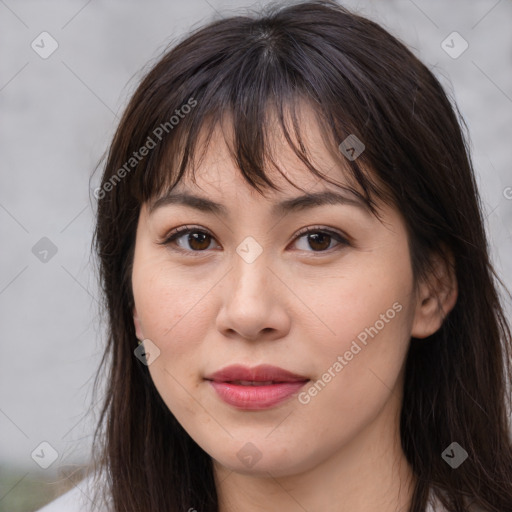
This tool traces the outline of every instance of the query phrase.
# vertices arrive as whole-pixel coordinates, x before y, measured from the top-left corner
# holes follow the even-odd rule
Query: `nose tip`
[[[234,271],[224,284],[225,289],[223,296],[224,300],[217,317],[217,329],[226,336],[233,337],[237,335],[249,341],[276,339],[284,334],[289,328],[290,321],[278,292],[279,281],[275,278],[263,259],[258,258],[249,264],[241,257]]]

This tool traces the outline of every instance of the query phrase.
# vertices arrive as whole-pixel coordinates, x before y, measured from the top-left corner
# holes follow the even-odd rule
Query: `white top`
[[[93,498],[93,475],[90,475],[76,484],[68,491],[36,512],[107,512],[107,511],[94,507]]]
[[[73,488],[58,498],[35,512],[107,512],[105,511],[97,511],[93,506],[91,489],[90,485],[92,481],[92,475],[81,481]],[[425,512],[447,512],[445,508],[437,501],[431,493],[427,507]],[[482,512],[481,510],[471,506],[467,508],[469,512]]]
[[[88,512],[86,507],[83,503],[79,503],[79,500],[81,493],[78,489],[77,490],[75,487],[58,498],[37,511],[38,512]]]

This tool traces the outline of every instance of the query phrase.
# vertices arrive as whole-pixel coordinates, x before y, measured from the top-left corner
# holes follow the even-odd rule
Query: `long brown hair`
[[[179,182],[195,157],[199,130],[208,127],[211,131],[228,113],[234,129],[232,156],[244,178],[258,192],[275,187],[263,170],[271,158],[267,119],[269,111],[276,112],[289,144],[314,175],[327,179],[311,163],[302,141],[296,113],[304,101],[313,107],[319,125],[336,156],[362,190],[361,196],[373,210],[377,197],[399,209],[407,223],[415,280],[429,275],[432,255],[453,256],[458,287],[458,301],[437,332],[424,340],[412,339],[407,357],[400,431],[403,450],[417,478],[410,511],[424,512],[430,488],[451,512],[466,510],[468,500],[491,512],[512,511],[512,449],[509,429],[511,360],[511,333],[496,291],[502,283],[491,266],[479,199],[462,118],[433,74],[399,41],[374,22],[354,14],[332,1],[315,1],[286,6],[273,5],[260,14],[229,17],[197,29],[162,56],[143,79],[128,105],[109,149],[100,187],[96,190],[97,220],[94,241],[108,322],[108,341],[96,380],[108,368],[106,395],[94,437],[93,462],[106,475],[104,490],[115,512],[185,511],[217,512],[218,504],[211,457],[196,444],[170,412],[154,386],[146,366],[133,355],[137,344],[132,315],[131,269],[140,204],[152,200]],[[365,143],[365,150],[356,160],[347,160],[337,146],[352,134]],[[467,451],[468,459],[455,470],[440,455],[454,441]],[[285,122],[284,109],[291,111],[296,145]]]

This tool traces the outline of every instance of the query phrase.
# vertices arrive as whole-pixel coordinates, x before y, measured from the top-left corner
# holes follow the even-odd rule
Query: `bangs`
[[[295,54],[295,61],[286,59],[277,51],[275,38],[268,31],[264,31],[254,44],[224,57],[207,66],[197,67],[185,81],[175,82],[172,69],[167,69],[168,82],[144,85],[146,97],[141,97],[140,108],[144,108],[144,126],[137,125],[138,140],[149,140],[158,128],[169,122],[186,105],[193,105],[168,132],[133,173],[130,186],[131,193],[140,203],[153,201],[168,193],[188,174],[194,182],[196,169],[209,147],[213,131],[220,126],[233,162],[247,183],[261,194],[268,188],[280,190],[267,174],[274,167],[290,184],[294,185],[276,162],[274,147],[277,133],[281,133],[293,152],[312,174],[338,187],[349,190],[361,199],[372,213],[377,214],[375,197],[393,203],[389,193],[374,171],[370,151],[364,150],[357,159],[349,159],[338,148],[351,134],[364,142],[365,137],[360,128],[364,126],[365,100],[355,92],[353,85],[345,77],[345,83],[334,88],[321,53],[315,58]],[[340,168],[340,181],[333,181],[312,163],[311,148],[307,148],[301,132],[301,114],[306,106],[313,113],[325,147]],[[160,63],[172,68],[179,46],[169,54],[169,63]],[[180,90],[192,91],[190,95],[178,94]],[[160,102],[154,91],[157,86],[160,92]]]

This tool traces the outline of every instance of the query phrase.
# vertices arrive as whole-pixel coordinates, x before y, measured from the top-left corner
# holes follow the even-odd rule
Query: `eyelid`
[[[348,246],[352,245],[351,238],[334,228],[322,225],[315,225],[305,227],[301,229],[292,236],[292,243],[303,237],[305,234],[322,232],[328,234],[338,242],[338,246],[324,251],[304,251],[311,253],[320,255],[325,254],[331,254],[339,246]],[[206,234],[215,240],[214,235],[208,230],[199,226],[189,225],[185,225],[174,229],[167,233],[161,241],[157,242],[158,245],[168,246],[175,240],[191,232],[198,232]],[[200,251],[194,251],[178,248],[172,250],[197,256],[200,256],[209,251],[207,249]]]
[[[302,228],[297,232],[293,235],[294,239],[299,237],[305,234],[317,232],[321,232],[331,234],[329,235],[334,235],[344,240],[347,244],[351,242],[348,236],[344,234],[336,228],[332,228],[324,225],[312,225],[314,226],[309,226]]]

